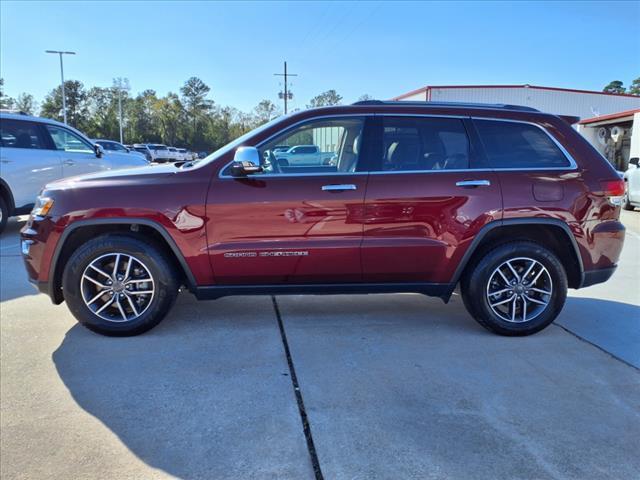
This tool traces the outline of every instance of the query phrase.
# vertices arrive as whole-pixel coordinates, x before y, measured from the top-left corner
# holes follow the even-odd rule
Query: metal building
[[[636,109],[582,120],[578,123],[578,131],[604,156],[619,170],[623,171],[627,169],[631,158],[640,157],[640,109]]]
[[[397,100],[446,101],[459,102],[494,103],[529,106],[548,113],[577,116],[582,119],[595,117],[640,108],[640,97],[627,94],[614,94],[602,92],[528,85],[466,85],[462,86],[427,86],[393,98]]]

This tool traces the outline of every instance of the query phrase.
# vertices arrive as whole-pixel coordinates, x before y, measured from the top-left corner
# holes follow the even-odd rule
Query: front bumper
[[[62,299],[60,294],[56,295],[51,286],[53,283],[50,274],[51,260],[60,235],[59,229],[56,226],[55,220],[49,217],[35,217],[31,216],[21,231],[21,247],[23,260],[29,281],[40,292],[49,295],[54,303],[61,303]]]

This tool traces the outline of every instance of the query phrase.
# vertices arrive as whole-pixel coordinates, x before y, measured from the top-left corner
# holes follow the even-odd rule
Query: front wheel
[[[510,336],[521,336],[536,333],[552,323],[560,312],[566,299],[567,291],[567,283],[566,272],[555,254],[541,245],[526,241],[518,241],[502,245],[491,251],[471,267],[462,282],[461,287],[464,303],[468,311],[482,326],[495,333]]]
[[[72,254],[64,269],[62,281],[64,297],[70,310],[77,320],[89,329],[101,334],[111,336],[128,336],[140,334],[152,328],[160,322],[169,311],[177,296],[179,284],[175,270],[171,261],[160,248],[134,237],[120,234],[107,234],[88,241]]]

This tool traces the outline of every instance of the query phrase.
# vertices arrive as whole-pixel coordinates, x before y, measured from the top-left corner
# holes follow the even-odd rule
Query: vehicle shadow
[[[28,279],[21,256],[19,231],[23,227],[25,222],[24,217],[13,218],[8,221],[4,231],[0,235],[0,301],[5,301],[29,295],[36,295],[37,293],[33,286],[29,283]]]
[[[585,297],[569,297],[563,310],[555,322],[572,333],[608,352],[612,355],[640,369],[640,306]]]
[[[181,298],[169,318],[149,333],[134,338],[107,338],[92,333],[78,325],[70,329],[52,357],[58,374],[79,406],[102,422],[138,457],[149,465],[181,478],[306,478],[308,458],[282,347],[269,297],[232,298],[200,303],[187,297]],[[350,355],[350,335],[360,341],[361,336],[375,332],[382,340],[393,331],[410,333],[410,339],[432,338],[433,348],[403,351],[407,364],[429,364],[429,356],[437,356],[439,363],[455,362],[456,349],[466,350],[466,343],[495,355],[553,339],[554,347],[570,338],[546,331],[527,339],[497,337],[485,331],[463,312],[460,299],[447,307],[437,300],[416,296],[388,295],[391,302],[371,296],[336,297],[323,312],[333,317],[325,327],[317,324],[323,319],[311,310],[319,307],[319,300],[312,300],[309,307],[283,308],[284,325],[289,324],[294,345],[298,333],[326,338],[335,352],[324,350],[311,360],[315,363],[327,362],[327,355],[337,358]],[[640,307],[605,300],[570,298],[568,316],[578,312],[583,320],[606,310],[609,315],[638,315]],[[393,359],[384,362],[386,374],[401,381],[407,370],[399,363],[395,372]],[[298,373],[302,388],[312,380],[304,378],[304,369]],[[344,340],[328,338],[337,331],[344,331]],[[341,384],[358,386],[358,380],[342,379]],[[311,370],[325,370],[324,365],[315,364]],[[377,391],[376,395],[383,397],[394,392]],[[387,351],[387,346],[378,345],[379,353]],[[453,345],[446,347],[447,336]],[[357,393],[345,391],[346,397]],[[481,390],[492,390],[487,384]]]
[[[224,299],[214,302],[197,302],[190,296],[182,295],[168,318],[147,334],[129,338],[108,338],[93,333],[78,324],[72,327],[52,356],[58,374],[79,406],[102,422],[141,460],[178,478],[307,478],[310,466],[294,398],[270,297]]]

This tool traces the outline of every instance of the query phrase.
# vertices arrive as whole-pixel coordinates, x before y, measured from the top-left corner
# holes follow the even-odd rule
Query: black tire
[[[553,322],[562,309],[567,295],[567,278],[565,270],[557,256],[542,245],[527,241],[515,241],[498,246],[489,252],[470,266],[461,283],[461,292],[466,309],[476,321],[489,330],[500,335],[511,336],[521,336],[530,335],[543,329]],[[506,261],[523,257],[540,263],[547,271],[552,284],[551,295],[547,296],[548,304],[543,308],[533,305],[541,311],[533,318],[526,321],[512,322],[504,319],[495,313],[489,304],[487,293],[487,287],[495,270]],[[521,299],[520,303],[514,301],[513,308],[523,304]],[[519,313],[522,314],[522,305]],[[510,294],[506,292],[505,297]]]
[[[130,235],[122,234],[107,234],[95,238],[84,244],[71,255],[64,269],[62,280],[64,297],[71,312],[80,323],[94,332],[109,336],[132,336],[146,332],[158,324],[170,310],[177,296],[180,282],[174,265],[162,249],[153,244]],[[85,304],[81,289],[81,279],[89,264],[100,257],[111,253],[130,255],[143,262],[153,279],[155,290],[151,300],[145,310],[136,318],[125,321],[110,321],[99,316]]]
[[[629,211],[634,210],[634,206],[630,203],[628,191],[628,183],[629,182],[625,181],[625,190],[624,195],[622,201],[622,208],[625,210]]]
[[[9,216],[9,211],[7,203],[4,198],[0,195],[0,233],[3,231],[7,223]]]

